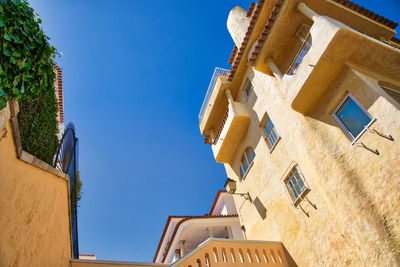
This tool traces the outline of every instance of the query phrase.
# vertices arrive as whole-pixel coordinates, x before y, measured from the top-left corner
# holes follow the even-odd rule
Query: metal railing
[[[198,114],[199,121],[200,123],[204,113],[205,109],[207,105],[208,101],[210,97],[215,84],[216,80],[219,75],[227,75],[229,72],[229,70],[217,67],[216,67],[212,76],[205,98],[201,107],[199,115]]]
[[[303,41],[301,46],[293,60],[288,69],[287,74],[289,75],[293,75],[296,71],[311,47],[311,36],[309,32],[308,34],[304,40]]]

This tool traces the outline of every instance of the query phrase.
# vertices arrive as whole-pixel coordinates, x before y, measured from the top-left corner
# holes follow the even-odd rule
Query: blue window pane
[[[351,97],[347,97],[347,98],[340,108],[337,110],[336,115],[344,125],[347,129],[353,136],[353,137],[357,137],[363,130],[372,120],[367,113],[362,110],[358,105]]]
[[[240,167],[241,175],[242,180],[249,167],[255,156],[255,153],[252,147],[248,147],[245,151],[242,157]]]

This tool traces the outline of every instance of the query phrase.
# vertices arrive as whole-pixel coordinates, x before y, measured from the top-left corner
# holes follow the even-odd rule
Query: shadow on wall
[[[267,215],[267,211],[266,207],[262,204],[261,200],[257,197],[256,197],[253,202],[253,204],[255,207],[260,216],[263,220],[266,219]]]

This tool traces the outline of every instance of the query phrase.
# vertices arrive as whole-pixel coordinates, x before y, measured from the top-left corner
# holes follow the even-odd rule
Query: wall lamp
[[[227,179],[224,186],[226,188],[227,192],[233,195],[239,195],[243,197],[247,200],[248,200],[252,203],[253,202],[251,197],[250,196],[249,192],[245,193],[236,193],[236,181],[232,179],[228,178]]]

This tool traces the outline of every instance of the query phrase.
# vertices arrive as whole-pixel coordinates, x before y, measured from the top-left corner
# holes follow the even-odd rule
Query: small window
[[[260,126],[261,129],[264,137],[267,143],[267,145],[270,151],[273,149],[280,138],[278,133],[277,133],[276,129],[269,116],[268,116],[266,112],[265,114],[259,126]]]
[[[335,119],[350,138],[351,140],[355,140],[358,136],[362,134],[365,129],[369,126],[373,119],[365,109],[348,93],[341,103],[336,109],[334,113],[332,114]]]
[[[243,154],[240,165],[241,180],[243,180],[248,170],[252,163],[255,156],[255,153],[252,147],[247,147],[244,153]]]
[[[299,170],[297,165],[295,165],[289,173],[284,180],[284,182],[292,200],[294,205],[297,206],[310,190],[306,184],[304,179],[300,171]]]
[[[244,94],[246,98],[247,100],[253,90],[253,87],[250,81],[251,80],[248,80],[244,89]]]

